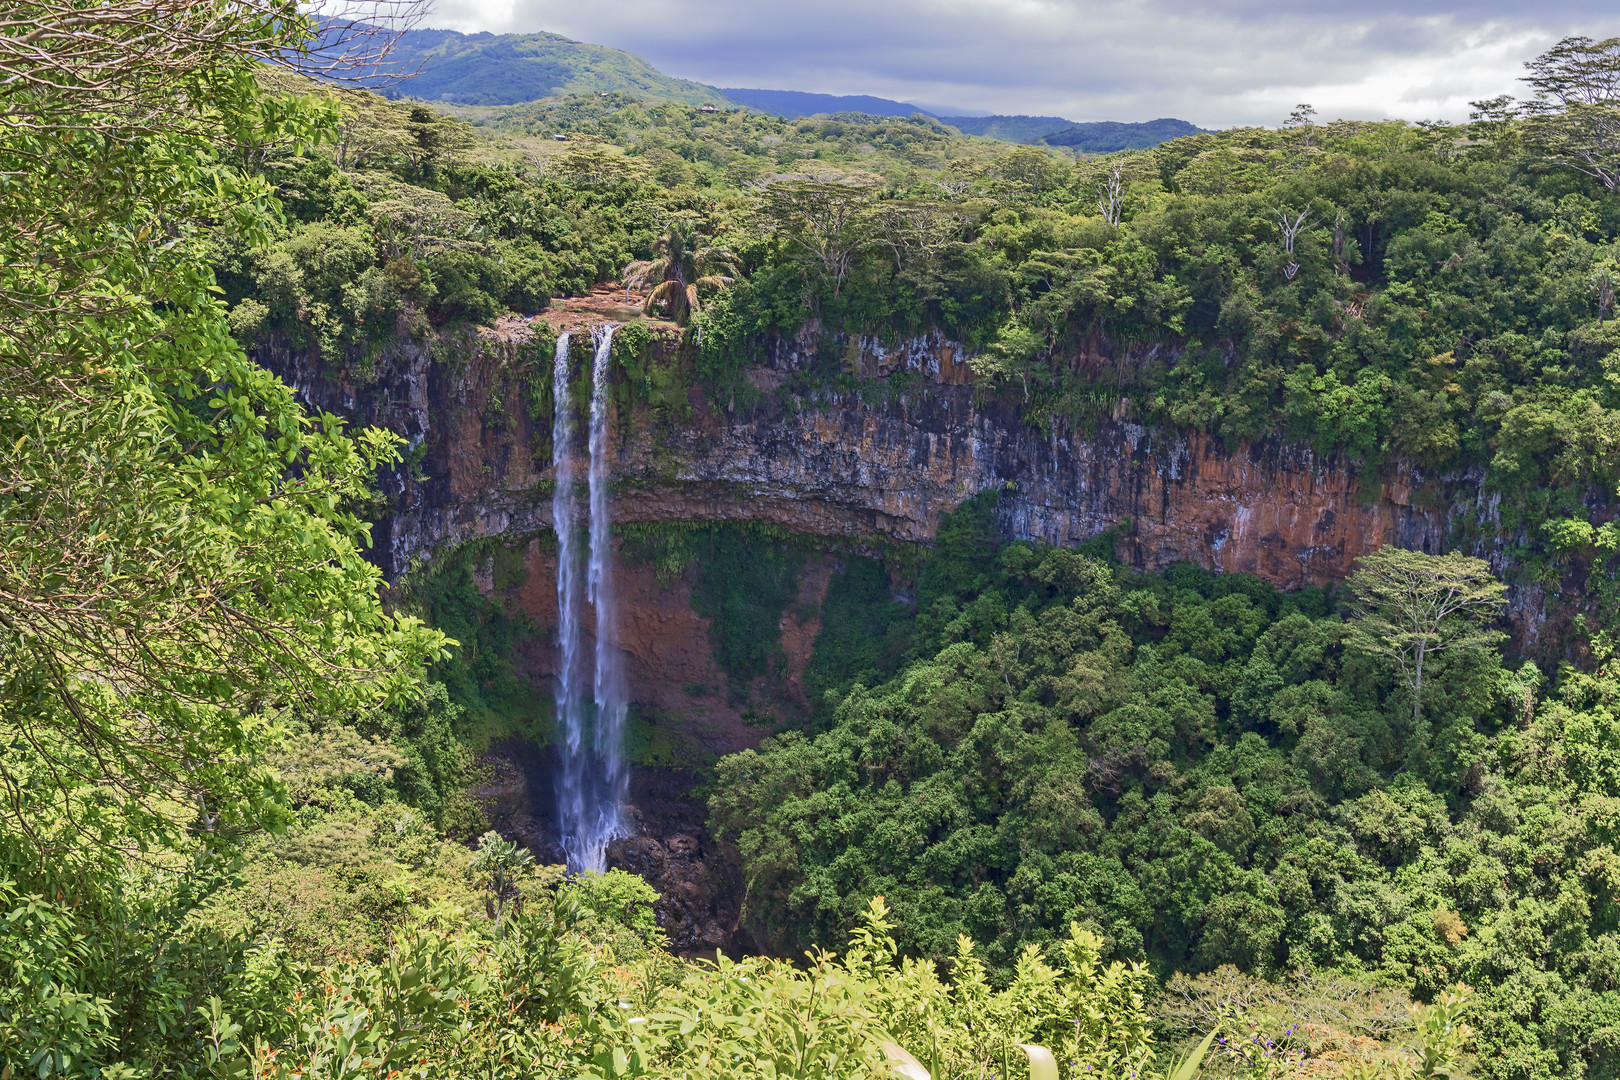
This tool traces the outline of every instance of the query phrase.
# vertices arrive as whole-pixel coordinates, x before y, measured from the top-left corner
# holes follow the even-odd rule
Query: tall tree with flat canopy
[[[1505,586],[1493,576],[1486,561],[1456,553],[1438,556],[1390,547],[1358,560],[1358,569],[1347,581],[1354,616],[1352,643],[1362,651],[1392,660],[1411,699],[1414,725],[1420,720],[1425,674],[1438,654],[1491,650],[1507,636],[1489,626],[1505,606]]]
[[[1536,90],[1536,99],[1525,103],[1530,115],[1525,128],[1525,144],[1548,165],[1572,168],[1600,181],[1610,191],[1620,190],[1620,37],[1597,41],[1584,37],[1565,38],[1525,66],[1530,73],[1523,79]]]

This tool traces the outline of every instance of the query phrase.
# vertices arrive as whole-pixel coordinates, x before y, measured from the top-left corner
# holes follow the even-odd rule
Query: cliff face
[[[1016,402],[980,393],[961,347],[933,337],[890,349],[866,340],[843,352],[844,369],[862,376],[860,393],[809,388],[819,342],[810,335],[780,344],[752,372],[756,405],[711,409],[698,389],[655,412],[621,370],[612,415],[615,522],[742,520],[773,523],[797,534],[855,540],[928,541],[944,516],[978,492],[996,489],[1008,534],[1074,545],[1117,527],[1119,557],[1145,570],[1184,560],[1226,572],[1249,571],[1286,588],[1341,579],[1357,557],[1388,544],[1441,551],[1455,522],[1491,524],[1495,507],[1481,499],[1478,477],[1426,478],[1408,469],[1364,477],[1352,463],[1273,439],[1228,449],[1201,434],[1152,431],[1130,421],[1126,406],[1090,431],[1041,431],[1021,421]],[[309,406],[398,431],[412,444],[405,466],[383,481],[393,509],[374,527],[375,556],[391,579],[443,546],[489,536],[527,538],[524,573],[498,598],[550,628],[557,620],[555,549],[536,538],[551,528],[550,349],[536,345],[529,324],[513,319],[473,335],[421,344],[402,340],[380,358],[364,386],[330,376],[309,356],[272,343],[259,358],[294,386]],[[692,609],[692,575],[661,584],[646,567],[620,564],[616,572],[620,650],[637,711],[699,760],[756,745],[767,729],[745,722],[755,710],[788,717],[809,707],[801,680],[819,627],[819,609],[838,559],[826,554],[801,568],[797,598],[781,619],[778,669],[745,688],[730,683],[714,661],[708,621]],[[741,885],[735,858],[704,829],[705,808],[688,794],[695,779],[678,763],[634,770],[630,814],[636,833],[612,844],[609,864],[642,873],[661,893],[659,917],[683,951],[751,949],[740,929]],[[484,803],[495,824],[546,858],[559,859],[548,750],[515,744],[494,749]],[[556,648],[544,637],[520,646],[513,665],[544,694],[557,668]],[[1536,636],[1538,600],[1521,595],[1514,618],[1522,642]],[[654,365],[683,364],[675,339],[654,338]],[[580,333],[571,359],[576,372],[589,370],[589,336]]]
[[[1341,579],[1356,558],[1388,543],[1431,552],[1443,548],[1452,515],[1489,519],[1476,476],[1436,481],[1407,468],[1381,478],[1363,476],[1352,462],[1273,439],[1227,449],[1203,434],[1152,431],[1119,415],[1087,431],[1040,431],[1021,422],[1015,402],[977,393],[961,347],[937,338],[913,341],[894,351],[864,340],[852,361],[867,376],[905,376],[866,383],[862,393],[797,392],[817,344],[808,337],[781,343],[750,376],[761,393],[753,409],[710,410],[694,391],[689,418],[658,427],[643,408],[615,409],[615,521],[742,520],[771,522],[800,534],[927,541],[943,516],[975,493],[998,488],[1008,533],[1058,544],[1076,544],[1123,523],[1120,557],[1145,570],[1184,560],[1227,572],[1247,571],[1289,588]],[[528,416],[523,388],[529,380],[550,380],[550,358],[525,349],[528,328],[515,320],[462,343],[456,363],[433,362],[425,349],[406,343],[387,356],[375,383],[364,389],[323,380],[304,356],[271,347],[263,357],[314,405],[392,428],[420,446],[417,478],[397,481],[396,513],[376,530],[378,557],[391,577],[442,543],[550,528],[549,417]],[[661,362],[679,362],[666,347]]]

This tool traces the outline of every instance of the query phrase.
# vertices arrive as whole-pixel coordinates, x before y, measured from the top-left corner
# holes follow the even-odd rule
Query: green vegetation
[[[994,541],[994,498],[984,497],[960,511],[919,573],[914,615],[902,616],[874,566],[854,564],[830,594],[813,669],[834,691],[824,731],[788,732],[719,762],[711,800],[714,827],[735,839],[749,884],[746,916],[757,934],[783,952],[834,939],[868,896],[883,894],[896,911],[903,953],[945,959],[962,936],[977,942],[998,983],[1013,979],[1024,949],[1056,947],[1074,919],[1098,935],[1106,954],[1144,962],[1163,976],[1233,967],[1284,982],[1291,971],[1334,973],[1430,999],[1458,981],[1478,988],[1479,1073],[1492,1076],[1610,1075],[1617,1062],[1590,1034],[1616,1004],[1604,959],[1616,945],[1616,913],[1601,866],[1614,856],[1604,809],[1620,777],[1607,764],[1618,684],[1607,666],[1595,674],[1565,667],[1550,685],[1534,664],[1505,665],[1485,627],[1501,597],[1479,560],[1398,552],[1366,560],[1345,619],[1320,590],[1281,594],[1254,578],[1179,567],[1143,576],[1072,551]]]
[[[664,585],[693,566],[692,609],[711,620],[709,632],[716,663],[729,678],[733,695],[745,699],[748,695],[747,682],[780,667],[782,615],[796,595],[796,579],[805,554],[800,544],[768,527],[730,522],[712,525],[679,523],[625,527],[624,559],[653,568]]]
[[[513,668],[512,657],[523,643],[542,640],[547,632],[508,598],[529,576],[525,564],[526,540],[512,546],[498,538],[466,543],[434,560],[410,576],[399,602],[458,642],[458,648],[431,667],[430,676],[457,706],[455,732],[459,739],[478,750],[486,749],[492,739],[514,735],[542,745],[550,740],[553,704]],[[480,573],[487,577],[488,593],[477,584]]]
[[[1612,1077],[1617,943],[1612,559],[1619,545],[1599,493],[1613,484],[1616,205],[1606,127],[1616,102],[1577,92],[1620,43],[1565,42],[1531,69],[1547,101],[1523,120],[1495,101],[1467,129],[1345,124],[1202,135],[1101,163],[964,139],[927,120],[774,121],[596,96],[487,113],[481,125],[266,73],[266,60],[296,65],[315,27],[293,4],[179,2],[153,35],[148,11],[90,0],[17,0],[0,50],[0,522],[0,1078],[114,1078],[993,1077],[1358,1076]],[[1462,523],[1463,538],[1498,540],[1521,584],[1591,575],[1579,667],[1504,660],[1493,625],[1504,591],[1479,560],[1405,553],[1367,559],[1339,598],[1183,567],[1141,576],[1112,563],[1106,541],[1078,553],[1004,541],[988,497],[967,504],[914,569],[851,558],[831,588],[810,677],[821,698],[810,724],[717,764],[710,808],[742,859],[749,915],[762,941],[805,958],[690,963],[667,955],[651,888],[624,873],[571,878],[486,828],[472,753],[496,733],[540,738],[544,715],[509,661],[534,626],[500,600],[525,573],[521,551],[487,542],[440,560],[390,599],[438,627],[386,608],[364,551],[376,472],[401,465],[394,436],[307,414],[241,347],[272,342],[318,353],[327,373],[364,384],[405,338],[452,364],[472,324],[590,287],[655,257],[691,311],[678,364],[652,369],[652,331],[626,334],[617,369],[641,402],[686,408],[671,371],[692,372],[710,408],[750,409],[759,347],[816,319],[826,347],[788,395],[866,390],[841,361],[849,336],[943,330],[975,345],[981,384],[1053,430],[1120,415],[1240,440],[1279,433],[1363,460],[1478,471],[1500,517]],[[707,525],[626,535],[663,576],[690,573],[724,668],[739,686],[771,669],[803,550],[775,533]],[[676,763],[688,749],[644,731],[638,757]],[[566,123],[567,146],[533,141]]]
[[[465,34],[448,30],[418,29],[399,35],[384,70],[410,76],[394,89],[417,99],[491,105],[521,103],[555,95],[616,92],[695,105],[728,105],[728,98],[712,87],[663,75],[639,56],[616,49],[574,41],[553,33],[507,34]]]

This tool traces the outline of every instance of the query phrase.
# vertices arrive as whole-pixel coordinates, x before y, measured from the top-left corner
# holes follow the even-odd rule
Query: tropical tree
[[[833,285],[833,298],[837,300],[859,254],[874,241],[874,224],[868,212],[876,198],[875,185],[864,183],[813,181],[779,182],[770,186],[764,212],[773,232],[812,267],[818,268]]]
[[[487,892],[486,903],[488,914],[494,919],[497,936],[501,934],[507,905],[519,899],[521,895],[517,880],[523,871],[533,865],[533,856],[529,850],[501,837],[499,833],[492,830],[480,836],[478,849],[469,861],[469,866]]]
[[[1538,92],[1535,99],[1524,104],[1530,114],[1525,127],[1525,145],[1547,165],[1573,168],[1602,182],[1611,192],[1620,188],[1620,37],[1596,41],[1586,37],[1568,37],[1526,65],[1530,73],[1524,79]]]
[[[1488,625],[1505,607],[1505,586],[1493,576],[1486,561],[1456,553],[1437,556],[1390,547],[1358,560],[1358,569],[1347,581],[1354,616],[1352,643],[1366,652],[1393,660],[1411,700],[1414,724],[1420,720],[1425,673],[1438,653],[1487,652],[1507,636]]]
[[[652,281],[652,286],[644,303],[644,311],[650,314],[661,307],[680,324],[685,325],[692,313],[701,310],[700,290],[716,290],[730,287],[739,272],[738,258],[726,248],[712,245],[704,246],[704,239],[693,221],[677,221],[669,226],[653,244],[654,259],[627,264],[622,274],[628,299],[630,290]]]
[[[87,840],[124,851],[156,852],[259,824],[277,815],[278,787],[258,758],[291,710],[329,715],[368,707],[413,686],[418,665],[441,651],[443,636],[382,610],[378,571],[360,555],[370,528],[353,513],[377,469],[397,459],[396,437],[379,431],[349,435],[335,416],[308,417],[284,384],[250,362],[230,336],[208,263],[206,231],[223,223],[250,242],[265,239],[275,211],[270,186],[223,163],[244,142],[310,142],[327,137],[333,115],[328,101],[271,96],[259,84],[261,61],[300,51],[315,26],[291,1],[102,3],[97,0],[34,0],[9,7],[0,30],[0,168],[0,219],[0,478],[0,822],[43,854]]]

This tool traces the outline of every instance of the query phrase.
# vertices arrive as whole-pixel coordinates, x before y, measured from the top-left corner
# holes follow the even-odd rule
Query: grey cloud
[[[1464,4],[1417,0],[1369,0],[1355,5],[1244,0],[1192,3],[1163,0],[822,0],[818,3],[734,0],[627,0],[611,5],[564,0],[443,0],[435,25],[494,30],[548,30],[641,53],[666,72],[715,84],[865,94],[948,104],[975,111],[1057,114],[1077,119],[1137,120],[1172,114],[1208,126],[1278,122],[1296,101],[1311,100],[1326,115],[1462,119],[1468,99],[1515,91],[1522,62],[1568,32],[1605,36],[1619,29],[1612,5],[1579,0],[1533,6],[1496,0]]]

